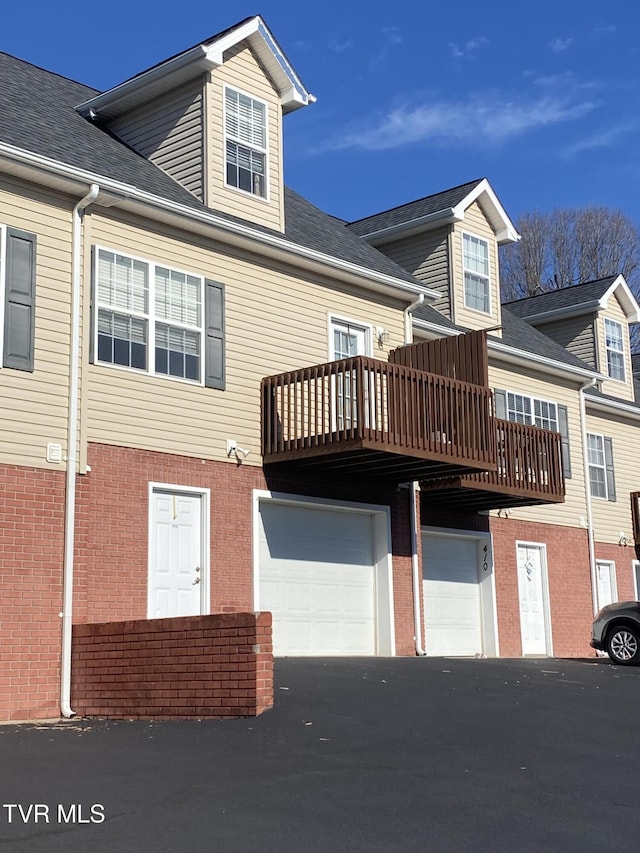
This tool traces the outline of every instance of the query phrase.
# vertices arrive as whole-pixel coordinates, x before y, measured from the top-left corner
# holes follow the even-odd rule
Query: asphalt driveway
[[[423,851],[546,851],[637,851],[640,826],[638,792],[640,696],[640,669],[617,668],[604,660],[301,659],[276,663],[276,708],[257,719],[193,722],[116,722],[75,720],[54,725],[0,726],[0,851],[126,853],[296,851]]]

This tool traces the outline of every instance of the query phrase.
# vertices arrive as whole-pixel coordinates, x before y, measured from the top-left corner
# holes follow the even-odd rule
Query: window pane
[[[200,378],[200,333],[192,331],[169,326],[164,324],[156,324],[156,373],[191,379],[198,382]]]
[[[109,363],[146,370],[146,359],[147,343],[146,338],[147,326],[145,320],[99,309],[98,318],[98,360]]]
[[[465,271],[465,303],[468,307],[485,313],[489,313],[489,283],[488,279],[484,279]]]

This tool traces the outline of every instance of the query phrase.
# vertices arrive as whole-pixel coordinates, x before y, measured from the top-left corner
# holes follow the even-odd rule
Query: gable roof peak
[[[358,235],[377,245],[398,238],[425,231],[451,223],[464,221],[466,210],[477,200],[484,204],[487,217],[496,234],[499,243],[512,242],[520,238],[515,227],[507,215],[491,186],[487,178],[480,178],[349,223],[347,227]]]
[[[97,118],[107,122],[163,93],[223,64],[225,52],[246,39],[256,53],[280,94],[282,109],[286,113],[315,102],[316,98],[307,90],[275,38],[259,14],[245,19],[191,47],[135,75],[103,93],[83,102],[76,107],[77,111],[85,117]]]

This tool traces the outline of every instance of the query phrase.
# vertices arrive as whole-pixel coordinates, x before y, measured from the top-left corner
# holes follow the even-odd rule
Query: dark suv
[[[623,665],[640,665],[640,601],[628,601],[610,604],[602,608],[597,615],[593,623],[591,645],[595,649],[606,651],[613,662]]]

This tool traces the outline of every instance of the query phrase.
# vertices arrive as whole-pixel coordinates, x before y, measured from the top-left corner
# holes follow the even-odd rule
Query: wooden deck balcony
[[[450,477],[421,483],[423,498],[427,503],[437,501],[440,506],[444,500],[456,508],[472,510],[484,510],[564,502],[565,489],[561,450],[561,435],[556,432],[495,418],[493,420],[497,449],[497,470]]]
[[[358,356],[268,377],[262,381],[262,452],[265,464],[282,473],[297,471],[306,475],[340,475],[399,482],[496,469],[496,444],[491,422],[491,391],[487,388],[394,363]]]

